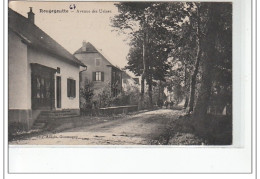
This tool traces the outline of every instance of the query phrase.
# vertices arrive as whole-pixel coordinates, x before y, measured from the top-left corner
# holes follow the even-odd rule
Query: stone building
[[[94,84],[94,93],[100,89],[104,88],[108,85],[111,91],[112,96],[114,97],[121,93],[122,89],[122,70],[117,67],[113,65],[112,64],[104,55],[101,50],[99,50],[92,45],[91,43],[83,41],[82,45],[74,54],[75,57],[81,61],[87,66],[88,66],[88,70],[80,73],[80,87],[84,87],[85,82],[93,82]]]

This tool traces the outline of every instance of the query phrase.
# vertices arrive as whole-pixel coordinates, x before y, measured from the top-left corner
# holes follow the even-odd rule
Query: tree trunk
[[[144,86],[144,81],[146,77],[146,36],[145,21],[143,24],[143,30],[144,34],[143,41],[143,60],[142,58],[143,64],[143,72],[141,78],[141,91],[139,101],[138,109],[140,110],[144,109],[144,90],[145,84]]]
[[[162,89],[162,83],[160,79],[159,83],[159,87],[158,98],[157,103],[160,108],[162,108],[163,104],[163,100]]]
[[[144,83],[145,85],[144,80],[145,82],[144,74],[142,74],[141,79],[141,89],[139,101],[138,106],[138,110],[143,110],[144,108]]]
[[[149,108],[152,109],[153,109],[153,100],[152,93],[153,95],[152,88],[152,78],[150,73],[148,83],[148,87],[149,101]]]
[[[186,95],[185,98],[184,109],[186,109],[188,105],[189,101],[188,95]]]
[[[158,95],[158,100],[156,101],[160,101],[161,99],[161,79],[159,82]]]
[[[197,38],[197,50],[196,59],[195,68],[191,78],[190,91],[190,96],[189,109],[189,113],[193,111],[194,106],[195,94],[196,81],[199,68],[202,53],[201,49],[201,45],[200,24],[199,7],[197,7],[197,19],[198,17],[197,24],[197,30],[196,34]]]
[[[185,98],[184,109],[186,109],[188,105],[189,100],[188,93],[187,79],[187,75],[186,64],[184,64],[184,71],[185,69],[184,74],[184,78],[185,92]]]
[[[198,68],[199,70],[199,65],[201,58],[201,51],[199,48],[198,51],[196,59],[195,69],[193,73],[191,78],[190,91],[190,97],[189,108],[189,112],[192,112],[194,107],[195,93],[195,89],[197,81],[196,78],[197,80]]]
[[[207,26],[208,28],[208,32],[205,38],[205,43],[203,43],[203,49],[205,49],[205,57],[203,58],[202,73],[201,86],[199,90],[198,100],[195,107],[193,117],[195,120],[199,120],[203,122],[199,125],[203,125],[206,118],[206,116],[210,99],[211,94],[212,80],[212,72],[214,65],[214,61],[216,57],[215,48],[216,34],[214,30],[215,30],[216,26],[214,18],[214,12],[215,10],[213,5],[209,6],[209,18]]]
[[[194,111],[193,117],[196,119],[200,120],[204,120],[207,113],[208,106],[210,98],[211,92],[212,81],[211,79],[212,65],[210,62],[209,57],[206,57],[208,58],[204,60],[202,68],[202,73],[201,86],[199,90],[198,98]]]

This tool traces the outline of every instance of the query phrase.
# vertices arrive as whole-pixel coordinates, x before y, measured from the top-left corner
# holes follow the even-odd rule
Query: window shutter
[[[76,97],[76,80],[73,80],[73,97]]]
[[[104,81],[104,72],[101,72],[101,81]]]
[[[70,97],[70,79],[67,79],[67,97]]]
[[[96,81],[96,72],[92,72],[92,81]]]

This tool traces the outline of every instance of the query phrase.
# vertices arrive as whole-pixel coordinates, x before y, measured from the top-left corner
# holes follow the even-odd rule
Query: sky
[[[119,12],[113,2],[39,2],[13,1],[9,3],[9,7],[15,11],[26,17],[30,7],[32,7],[35,14],[35,24],[66,49],[72,54],[81,47],[84,40],[93,44],[97,49],[101,49],[104,54],[112,64],[116,65],[122,68],[127,64],[126,56],[128,55],[129,47],[126,41],[128,35],[120,34],[112,29],[110,19]],[[46,13],[40,12],[40,9],[45,10],[68,10],[68,13]],[[77,10],[84,10],[85,13],[78,13]],[[77,7],[74,9],[70,9],[70,7]]]

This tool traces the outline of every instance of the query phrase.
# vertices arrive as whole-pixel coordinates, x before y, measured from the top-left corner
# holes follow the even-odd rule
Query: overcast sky
[[[29,10],[29,7],[33,7],[33,11],[35,14],[35,24],[70,52],[73,53],[81,47],[83,39],[91,43],[97,48],[102,50],[104,54],[108,57],[112,64],[116,65],[122,68],[127,64],[126,56],[128,55],[129,47],[123,39],[127,39],[127,35],[118,35],[117,32],[112,32],[113,28],[111,26],[110,18],[118,13],[117,9],[112,2],[10,2],[9,5],[10,8],[26,17]],[[49,10],[63,10],[61,9],[69,10],[69,13],[40,13],[40,9]],[[93,9],[99,11],[99,9],[107,11],[110,11],[110,13],[93,13]],[[86,10],[91,12],[89,13],[76,13],[76,10]],[[74,3],[76,7],[73,13],[69,7]]]

